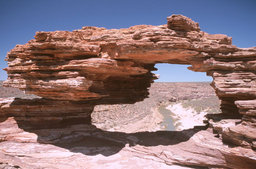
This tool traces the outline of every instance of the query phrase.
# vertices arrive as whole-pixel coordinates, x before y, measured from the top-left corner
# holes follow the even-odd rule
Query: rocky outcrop
[[[15,87],[44,98],[36,101],[19,100],[12,102],[1,101],[1,116],[9,117],[14,116],[23,121],[34,122],[30,115],[37,119],[38,115],[44,119],[53,117],[62,121],[73,119],[74,121],[89,117],[93,105],[104,104],[134,103],[142,100],[148,96],[148,88],[156,77],[151,73],[156,63],[184,64],[191,65],[190,70],[204,72],[213,77],[212,85],[221,101],[222,115],[214,118],[210,124],[226,143],[243,147],[254,154],[249,164],[255,163],[255,141],[256,128],[255,121],[255,101],[256,97],[255,68],[256,48],[240,48],[233,46],[231,38],[222,34],[211,35],[200,30],[199,24],[186,17],[179,15],[172,15],[168,20],[167,25],[154,26],[146,25],[135,26],[125,29],[114,29],[108,30],[104,28],[90,27],[84,27],[80,30],[71,31],[37,32],[34,39],[23,45],[18,45],[7,54],[8,67],[5,69],[9,76],[4,86]],[[231,159],[238,152],[227,151],[225,158],[231,160],[249,158],[241,154]],[[238,121],[229,126],[222,126],[221,120],[228,118],[236,119]],[[33,105],[40,106],[39,112],[34,112]],[[4,104],[11,104],[6,110]],[[52,104],[58,105],[53,109]]]
[[[59,127],[64,127],[71,124],[76,124],[90,122],[91,117],[90,116],[93,110],[94,105],[90,103],[81,102],[61,101],[56,101],[38,98],[34,99],[28,99],[6,98],[0,98],[0,119],[5,119],[9,117],[15,117],[15,120],[20,123],[20,127],[26,129],[29,125],[29,128],[34,127],[40,128]]]
[[[23,45],[18,45],[8,53],[7,60],[10,66],[5,69],[8,73],[8,80],[5,82],[6,86],[15,87],[45,98],[59,100],[80,100],[103,99],[116,99],[115,103],[125,102],[135,102],[143,99],[148,94],[147,89],[154,78],[153,74],[149,71],[155,70],[154,63],[192,64],[192,70],[199,71],[209,71],[209,60],[216,55],[232,53],[243,50],[231,45],[231,38],[225,35],[210,35],[201,31],[196,23],[186,17],[174,15],[168,18],[168,25],[155,26],[141,25],[119,30],[108,30],[103,28],[89,27],[84,27],[80,30],[76,30],[72,32],[63,31],[49,32],[37,32],[34,39]]]

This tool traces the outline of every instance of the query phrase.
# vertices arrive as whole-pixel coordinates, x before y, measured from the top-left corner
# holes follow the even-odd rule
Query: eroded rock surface
[[[185,64],[192,65],[189,69],[206,73],[214,78],[212,85],[221,101],[222,114],[217,117],[211,117],[210,125],[221,137],[225,143],[235,146],[235,148],[226,148],[219,139],[217,148],[210,140],[209,146],[201,150],[210,154],[209,157],[216,157],[213,161],[203,162],[204,158],[199,159],[173,160],[174,153],[167,155],[160,150],[158,156],[164,155],[164,159],[168,164],[178,163],[186,165],[220,167],[241,168],[240,162],[248,169],[255,164],[256,121],[255,114],[256,85],[255,81],[256,55],[256,47],[248,48],[239,48],[233,45],[230,37],[218,34],[211,35],[200,30],[199,24],[186,17],[179,15],[172,15],[168,20],[167,25],[154,26],[148,25],[139,25],[124,29],[114,29],[108,30],[104,28],[88,27],[73,31],[37,32],[34,39],[23,45],[18,45],[7,54],[8,67],[6,69],[8,76],[5,86],[18,88],[32,94],[42,97],[35,100],[19,100],[5,99],[1,100],[0,112],[3,123],[0,132],[4,132],[16,122],[21,129],[31,130],[40,126],[46,127],[50,131],[48,124],[55,124],[64,130],[65,124],[71,125],[77,121],[89,118],[94,105],[103,104],[135,103],[142,100],[148,96],[148,89],[155,78],[151,71],[155,70],[154,65],[158,63]],[[12,141],[13,136],[6,135],[1,140],[2,147],[10,147],[8,140]],[[235,119],[236,121],[230,125],[222,125],[226,119]],[[15,122],[6,126],[6,121],[13,116]],[[208,151],[212,145],[218,150]],[[56,138],[56,132],[50,135]],[[150,149],[148,153],[157,152]],[[201,144],[205,141],[199,139]],[[145,145],[142,149],[148,149]],[[208,137],[214,139],[212,135]]]

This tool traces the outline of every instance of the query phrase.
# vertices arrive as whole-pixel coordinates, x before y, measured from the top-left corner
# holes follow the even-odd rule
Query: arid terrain
[[[14,97],[19,98],[29,99],[30,98],[39,98],[38,96],[26,94],[22,91],[16,88],[4,87],[3,86],[3,81],[0,81],[0,98]]]
[[[198,114],[205,110],[206,110],[210,113],[219,113],[219,101],[214,92],[209,82],[157,82],[152,84],[149,91],[149,97],[140,102],[133,104],[125,104],[103,105],[96,105],[92,114],[92,123],[99,128],[108,131],[118,131],[122,132],[131,133],[145,131],[149,131],[166,130],[166,127],[163,125],[168,125],[168,123],[172,123],[171,120],[171,112],[162,113],[161,107],[167,107],[168,105],[181,104],[185,108],[190,108],[195,109]],[[18,89],[5,87],[2,86],[2,82],[0,82],[0,98],[10,97],[23,98],[38,98],[34,95],[30,95],[26,94]]]
[[[96,105],[92,114],[92,122],[98,129],[86,125],[74,126],[69,129],[73,134],[66,133],[65,129],[52,129],[47,132],[43,130],[37,133],[42,140],[38,142],[48,142],[53,139],[61,141],[55,145],[62,147],[63,142],[68,141],[64,138],[50,138],[58,132],[75,141],[70,143],[71,151],[76,152],[81,152],[87,155],[88,164],[89,168],[100,168],[117,167],[112,158],[119,160],[119,161],[129,157],[130,161],[135,162],[142,162],[139,164],[135,164],[142,167],[163,168],[191,168],[177,165],[167,165],[161,161],[154,159],[151,160],[143,154],[140,158],[135,154],[128,151],[135,151],[133,150],[125,150],[117,153],[118,149],[122,147],[123,141],[128,142],[128,144],[137,144],[137,141],[141,142],[151,142],[150,140],[158,139],[162,137],[157,138],[158,136],[152,133],[152,138],[143,136],[143,132],[169,131],[167,126],[173,123],[171,113],[170,111],[162,112],[161,107],[166,107],[170,105],[183,103],[184,108],[196,109],[199,115],[202,110],[218,110],[219,102],[208,82],[204,82],[202,83],[153,83],[149,90],[150,94],[145,100],[134,104]],[[2,98],[7,97],[34,98],[37,96],[31,95],[27,95],[17,89],[2,87],[1,85],[0,89]],[[188,130],[181,134],[177,135],[169,134],[174,136],[172,142],[178,142],[185,139],[194,133]],[[51,149],[66,156],[64,151],[57,148],[51,147],[45,148],[39,148],[44,150],[40,150],[42,154]],[[19,168],[19,166],[12,166],[0,161],[0,167],[5,168]],[[79,135],[86,135],[92,132],[95,132],[96,136],[87,136],[82,139],[76,138]],[[97,153],[104,154],[105,158],[89,156]],[[135,166],[125,162],[121,167],[133,167]],[[4,148],[5,145],[0,146],[8,151],[13,151],[12,148]],[[93,165],[93,161],[97,161],[97,167]],[[37,157],[37,159],[44,159],[43,154],[41,157]],[[28,137],[21,134],[17,134],[21,137]],[[112,134],[107,131],[116,132]],[[40,133],[45,133],[44,135],[40,136]],[[11,144],[12,146],[16,147],[17,145]],[[121,134],[116,135],[117,131]],[[130,134],[132,135],[126,135],[125,133]],[[23,146],[26,147],[28,143]],[[45,166],[51,166],[50,164]],[[110,136],[111,138],[106,138]],[[65,163],[60,165],[65,165]]]
[[[213,113],[219,113],[219,101],[214,92],[209,82],[196,82],[198,83],[188,82],[184,83],[180,82],[174,83],[169,83],[159,82],[157,83],[153,83],[149,90],[150,94],[149,97],[140,102],[133,104],[102,105],[98,105],[94,108],[94,112],[92,114],[92,118],[93,122],[96,126],[105,130],[114,131],[130,132],[149,131],[163,130],[167,129],[162,125],[168,125],[166,120],[170,120],[171,114],[163,114],[160,108],[168,106],[169,104],[173,104],[182,103],[184,106],[184,108],[192,108],[197,110],[198,114],[202,111],[207,109]]]
[[[25,96],[25,99],[12,97],[0,98],[0,158],[3,164],[25,168],[91,168],[175,168],[179,165],[191,167],[254,169],[256,164],[256,126],[256,82],[255,66],[256,47],[240,48],[232,44],[232,37],[220,34],[209,34],[201,29],[198,23],[185,16],[173,14],[167,18],[167,22],[157,26],[149,25],[137,25],[122,29],[109,29],[87,26],[77,30],[69,31],[36,32],[35,37],[23,45],[17,45],[7,53],[6,60],[9,66],[4,69],[9,75],[3,86],[16,88],[41,97],[32,99],[35,96]],[[156,63],[180,64],[189,65],[188,69],[197,72],[203,72],[212,77],[211,89],[208,83],[158,83],[152,84],[157,77],[154,73]]]

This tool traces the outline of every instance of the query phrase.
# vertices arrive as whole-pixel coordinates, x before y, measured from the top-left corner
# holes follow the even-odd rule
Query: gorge
[[[73,31],[37,32],[34,39],[23,45],[18,45],[7,54],[8,67],[6,69],[9,78],[3,83],[7,87],[14,87],[40,97],[32,99],[4,98],[0,99],[0,149],[1,163],[22,168],[53,167],[57,164],[59,168],[83,167],[88,162],[93,165],[93,156],[101,154],[107,157],[100,157],[102,162],[108,157],[118,166],[118,161],[129,158],[130,160],[136,157],[145,160],[152,159],[152,166],[166,167],[177,164],[186,166],[220,168],[253,168],[256,164],[256,85],[255,81],[256,57],[256,47],[246,48],[238,48],[232,44],[232,38],[221,34],[211,35],[200,30],[199,24],[182,15],[173,15],[167,18],[167,25],[154,26],[148,25],[140,25],[118,30],[93,27],[83,27],[82,29]],[[204,72],[213,77],[212,86],[221,102],[221,114],[207,116],[207,127],[190,129],[178,132],[174,131],[140,132],[130,134],[119,132],[109,132],[98,129],[91,124],[91,114],[96,105],[131,104],[144,100],[149,94],[148,90],[156,77],[152,72],[156,63],[182,64],[191,65],[189,69],[193,71]],[[91,151],[91,144],[96,141],[98,147],[97,151]],[[154,164],[155,160],[162,163]]]

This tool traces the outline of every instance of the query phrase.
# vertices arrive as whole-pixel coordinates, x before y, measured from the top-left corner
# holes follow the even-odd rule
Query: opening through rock
[[[207,73],[194,72],[187,69],[188,65],[164,64],[156,64],[157,71],[151,72],[158,76],[158,79],[154,81],[149,89],[149,94],[148,98],[134,104],[96,105],[92,114],[92,123],[99,128],[109,131],[117,131],[130,133],[144,131],[156,131],[160,130],[177,131],[193,128],[195,126],[205,126],[203,122],[207,113],[213,114],[216,113],[220,113],[220,102],[213,89],[210,85],[212,78],[205,75]]]

